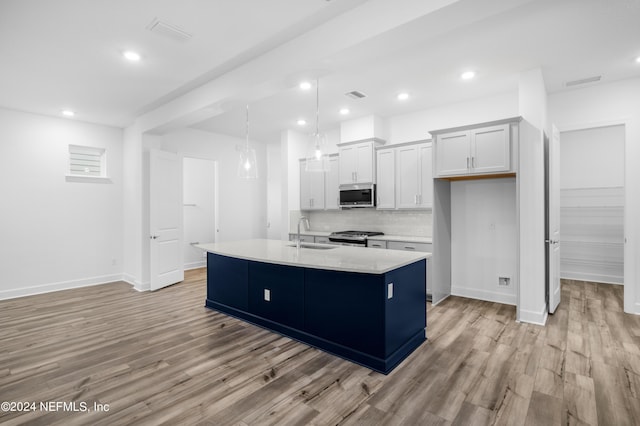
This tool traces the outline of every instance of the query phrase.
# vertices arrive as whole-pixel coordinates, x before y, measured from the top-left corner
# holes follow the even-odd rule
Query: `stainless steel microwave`
[[[339,190],[340,207],[346,208],[365,207],[375,207],[376,203],[375,190],[375,184],[351,184],[347,185],[340,185]]]

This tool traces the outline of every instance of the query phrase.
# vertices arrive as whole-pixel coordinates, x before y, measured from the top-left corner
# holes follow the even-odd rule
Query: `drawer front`
[[[315,239],[315,243],[330,244],[329,238],[327,237],[320,237],[316,236]]]
[[[391,241],[387,242],[387,249],[410,251],[425,252],[432,252],[432,244],[426,243],[405,242],[397,241]]]
[[[368,239],[367,242],[367,247],[376,248],[381,248],[386,249],[387,247],[387,242],[383,240],[374,240]]]

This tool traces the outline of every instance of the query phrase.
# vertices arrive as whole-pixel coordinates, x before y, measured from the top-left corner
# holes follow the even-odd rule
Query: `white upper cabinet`
[[[303,159],[299,161],[300,167],[300,210],[323,210],[325,207],[325,172],[307,172],[305,169],[306,161]]]
[[[340,185],[347,184],[375,183],[375,168],[374,147],[382,142],[378,140],[372,140],[368,141],[345,144],[340,144],[339,149],[339,181]]]
[[[419,182],[417,146],[405,146],[397,149],[397,178],[396,195],[397,207],[401,209],[412,208],[416,208],[418,204]]]
[[[325,209],[339,210],[339,159],[338,155],[332,155],[329,160],[330,164],[330,171],[325,173]]]
[[[395,158],[396,150],[391,148],[386,148],[384,149],[377,150],[376,157],[377,183],[376,187],[377,205],[377,209],[395,209]]]
[[[431,209],[433,205],[432,149],[431,142],[415,142],[377,150],[377,179],[378,209]]]
[[[410,145],[397,148],[396,159],[396,178],[396,207],[399,209],[419,209],[432,208],[433,204],[432,152],[432,147],[431,143],[419,143],[421,144]]]
[[[511,149],[510,126],[509,123],[442,133],[435,132],[435,157],[436,177],[450,177],[480,174],[502,173],[511,171]]]

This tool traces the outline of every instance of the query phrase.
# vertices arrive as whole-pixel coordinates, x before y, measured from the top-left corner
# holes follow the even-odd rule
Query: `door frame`
[[[628,223],[629,217],[628,210],[632,196],[627,181],[627,170],[629,166],[628,162],[631,157],[628,153],[629,139],[629,126],[634,126],[629,116],[616,119],[599,121],[575,123],[567,124],[555,123],[560,133],[565,132],[585,130],[604,127],[623,125],[625,129],[624,152],[624,165],[625,169],[624,174],[624,198],[623,221],[623,230],[624,240],[623,249],[624,253],[623,257],[624,267],[623,279],[624,295],[624,312],[636,314],[640,313],[635,311],[635,286],[634,275],[630,265],[632,261],[631,257],[633,253],[627,248],[627,232],[629,228]]]

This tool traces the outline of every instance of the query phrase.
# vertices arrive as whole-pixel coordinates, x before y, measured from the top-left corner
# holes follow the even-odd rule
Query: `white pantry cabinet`
[[[385,142],[377,139],[372,140],[339,144],[339,181],[340,185],[350,184],[375,183],[375,160],[374,149],[377,145],[381,145]]]
[[[484,174],[506,173],[512,171],[510,125],[506,123],[483,127],[465,129],[456,131],[439,133],[435,134],[435,177],[451,177]]]
[[[325,207],[325,172],[308,172],[305,170],[306,160],[302,158],[299,163],[300,167],[300,210],[323,210]]]

